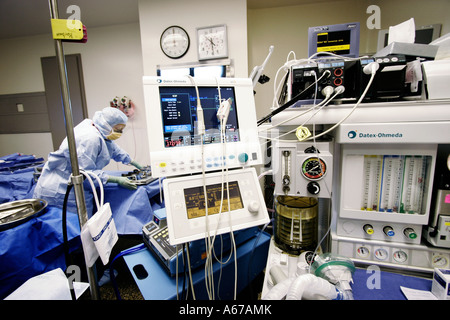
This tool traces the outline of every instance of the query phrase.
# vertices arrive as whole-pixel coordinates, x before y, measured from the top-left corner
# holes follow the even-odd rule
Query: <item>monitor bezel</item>
[[[153,177],[180,175],[181,172],[169,172],[160,167],[163,160],[168,166],[181,158],[188,162],[189,157],[196,157],[196,162],[202,153],[206,157],[220,153],[223,147],[220,143],[187,146],[170,148],[166,148],[164,144],[164,134],[159,91],[159,87],[195,87],[189,77],[169,78],[154,76],[143,76],[146,120],[150,154],[150,160]],[[239,126],[239,141],[226,143],[226,156],[233,154],[235,158],[224,165],[228,168],[245,167],[263,164],[262,154],[258,134],[256,112],[252,82],[250,78],[194,78],[195,85],[199,87],[234,87],[237,122]],[[237,164],[238,155],[247,153],[246,162]],[[204,171],[220,170],[225,166],[215,164]],[[198,173],[202,171],[197,168],[191,170],[187,168],[182,174]]]

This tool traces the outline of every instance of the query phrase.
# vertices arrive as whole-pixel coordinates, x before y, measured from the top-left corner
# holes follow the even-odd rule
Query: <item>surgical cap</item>
[[[98,111],[94,113],[93,121],[96,126],[103,135],[106,136],[111,133],[112,127],[118,124],[126,124],[128,119],[126,115],[123,112],[116,108],[110,107],[105,107],[102,111]]]

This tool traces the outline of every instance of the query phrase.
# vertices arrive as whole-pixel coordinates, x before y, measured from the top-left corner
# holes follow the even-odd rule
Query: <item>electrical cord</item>
[[[189,280],[192,293],[193,297],[193,300],[197,300],[196,299],[194,288],[193,285],[191,269],[190,261],[189,242],[186,247],[187,260],[189,273]]]
[[[228,170],[225,159],[222,167],[222,186],[221,199],[217,224],[216,228],[213,234],[209,227],[208,200],[204,156],[204,143],[205,127],[199,93],[198,87],[192,76],[187,76],[195,87],[197,96],[197,106],[198,134],[201,139],[202,176],[203,184],[203,190],[205,202],[205,247],[207,255],[205,263],[205,285],[208,296],[210,300],[214,300],[215,296],[213,262],[213,258],[220,263],[220,273],[222,270],[222,265],[228,263],[234,252],[235,260],[235,283],[234,298],[236,298],[237,290],[237,268],[236,245],[232,228],[231,215],[231,208],[229,192]],[[225,261],[221,260],[223,253],[223,244],[221,248],[220,260],[216,254],[214,245],[221,220],[223,211],[224,184],[226,183],[229,223],[230,231],[230,239],[232,243],[232,247],[230,252],[230,256]],[[217,117],[220,123],[220,136],[222,148],[222,159],[226,158],[226,125],[232,101],[229,99],[222,102],[221,90],[220,85],[216,77],[219,101],[219,108],[217,113]],[[193,296],[195,296],[191,280]],[[219,279],[219,287],[220,285],[220,277]],[[226,175],[226,182],[224,180]],[[190,259],[188,257],[188,264]],[[191,276],[191,272],[188,274]]]
[[[236,300],[237,292],[237,256],[236,243],[234,238],[234,234],[232,226],[231,215],[231,209],[229,189],[229,184],[228,167],[225,161],[222,167],[222,185],[220,214],[222,213],[223,191],[223,180],[224,166],[225,166],[226,177],[227,203],[230,233],[230,238],[232,245],[229,258],[228,258],[227,262],[223,263],[216,258],[216,259],[221,265],[220,267],[222,271],[222,265],[228,262],[234,252],[235,272],[234,295],[234,300]],[[231,106],[229,101],[225,101],[224,103],[226,107],[224,109],[226,110],[221,112],[221,116],[219,117],[221,122],[221,143],[223,147],[222,150],[222,159],[226,159],[226,146],[227,144],[225,139],[226,129],[226,124]],[[220,87],[216,78],[217,83],[219,92],[219,102],[222,102],[221,98]],[[216,233],[219,226],[219,223],[217,226]],[[223,251],[220,255],[222,256]]]
[[[116,255],[110,263],[109,269],[110,271],[110,276],[113,287],[116,297],[118,300],[122,300],[115,278],[113,266],[114,262],[121,257],[122,257],[129,254],[137,252],[146,248],[146,245],[143,243],[139,245],[139,246],[131,248],[120,253]]]
[[[70,254],[70,250],[68,241],[67,224],[67,206],[69,194],[73,187],[73,183],[69,183],[67,187],[66,192],[64,198],[62,212],[62,218],[63,240],[63,246],[64,254],[65,258],[66,268],[71,265],[73,264],[72,258],[71,258]],[[76,297],[73,285],[73,283],[69,286],[72,300],[76,300]]]
[[[317,106],[315,103],[307,110],[301,113],[295,115],[290,118],[283,121],[275,125],[271,125],[270,127],[261,128],[259,132],[262,132],[271,130],[284,124],[295,119],[308,113],[315,109],[315,108],[324,105],[322,104],[327,104],[330,98],[327,93],[325,96],[326,96],[324,100],[322,100]],[[331,86],[327,86],[326,88],[330,87],[331,89]],[[332,97],[331,100],[333,99]]]
[[[203,114],[198,87],[193,77],[189,75],[187,75],[191,82],[194,86],[196,90],[197,98],[197,130],[200,137],[201,143],[202,174],[203,188],[204,197],[205,201],[205,243],[206,252],[208,252],[205,264],[205,284],[209,299],[212,300],[214,299],[214,284],[212,264],[211,265],[209,254],[211,251],[212,242],[211,244],[209,225],[208,212],[208,201],[206,183],[205,163],[204,158],[204,141],[205,127]]]
[[[322,56],[320,58],[321,60],[334,59],[338,58],[348,60],[359,60],[365,57],[360,57],[356,58],[346,57],[332,53],[328,52],[324,52],[316,53],[305,59],[301,59],[297,60],[296,56],[294,51],[290,51],[286,59],[286,63],[278,69],[275,76],[274,85],[274,94],[273,105],[272,109],[278,108],[280,107],[277,98],[279,90],[283,84],[282,80],[277,87],[277,81],[278,75],[281,70],[285,70],[287,75],[289,71],[292,66],[307,62],[308,63],[315,62],[315,57],[320,54],[321,55],[325,55],[330,56],[329,58]],[[294,58],[295,59],[289,60],[291,54],[293,54]]]
[[[312,258],[313,260],[311,261],[314,261],[314,258],[319,250],[320,250],[322,242],[323,242],[328,235],[331,230],[331,226],[333,225],[334,218],[332,213],[331,215],[331,219],[328,227],[326,232],[322,238],[321,238],[316,247],[314,251],[313,252]],[[310,267],[309,269],[310,273],[312,273],[312,269]],[[331,210],[331,207],[328,209]]]
[[[348,114],[333,126],[317,135],[315,134],[301,141],[308,141],[322,136],[332,131],[350,117],[350,116],[356,109],[360,104],[365,97],[371,85],[376,74],[377,69],[378,68],[374,67],[371,73],[371,76],[367,85],[363,93]],[[295,131],[297,129],[294,129],[284,134],[279,136],[276,138],[272,138],[264,137],[265,139],[274,140],[281,142],[298,142],[298,140],[280,140],[279,138]],[[305,121],[301,126],[305,125],[312,117],[311,117]],[[323,106],[312,115],[315,116],[323,107]]]
[[[331,74],[330,70],[325,70],[318,80],[313,83],[289,101],[284,104],[273,111],[259,120],[258,119],[257,125],[259,126],[261,125],[277,114],[283,111],[294,104],[298,101],[306,97],[315,86],[317,82],[320,82],[326,75],[327,79]]]
[[[312,107],[304,112],[294,116],[272,127],[264,128],[267,130],[278,127],[285,123],[303,115],[319,107],[314,114],[305,121],[299,126],[287,132],[282,134],[275,138],[263,136],[259,137],[262,138],[266,139],[266,142],[262,143],[262,145],[267,144],[269,140],[270,141],[289,142],[297,143],[299,139],[295,140],[282,140],[278,138],[280,138],[294,132],[300,127],[302,127],[310,120],[321,110],[332,101],[335,97],[341,93],[342,92],[336,92],[335,90],[335,94],[332,96],[328,96],[321,102],[317,105],[312,106]]]
[[[297,60],[294,51],[290,51],[286,59],[286,63],[278,69],[275,76],[274,85],[274,94],[272,110],[275,109],[275,111],[281,108],[280,113],[281,111],[290,106],[299,100],[303,98],[303,96],[308,94],[310,90],[312,85],[307,88],[302,92],[293,98],[284,105],[280,107],[277,99],[278,93],[284,82],[286,82],[286,76],[292,66],[307,62],[308,63],[312,62],[315,63],[316,61],[315,59],[317,55],[321,54],[320,60],[335,59],[337,58],[342,59],[349,61],[359,60],[365,57],[359,57],[355,58],[347,57],[328,52],[324,52],[316,53],[305,59],[301,59]],[[280,81],[277,87],[277,80],[279,73],[283,70],[287,71],[284,78],[284,81]],[[270,119],[271,115],[270,114],[258,121],[258,126],[263,123]],[[294,58],[293,60],[289,60],[290,54],[293,54]],[[331,57],[325,57],[323,55],[330,56]],[[325,72],[329,72],[329,70],[325,70]],[[298,96],[302,93],[302,97]],[[285,107],[286,104],[290,104],[289,105]],[[306,92],[304,91],[309,90]]]
[[[346,116],[333,126],[325,131],[317,135],[315,135],[304,140],[305,141],[317,138],[326,134],[332,131],[347,119],[350,117],[350,116],[356,109],[360,104],[365,97],[374,79],[379,66],[379,64],[375,62],[372,62],[367,66],[372,65],[371,71],[371,76],[367,85],[363,93],[357,102],[351,110]]]
[[[365,97],[372,83],[379,66],[378,62],[372,62],[364,67],[363,72],[371,75],[368,83],[365,89],[357,102],[347,116],[342,119],[336,124],[327,130],[319,134],[315,134],[311,137],[309,137],[301,141],[314,140],[319,137],[324,135],[332,131],[348,118],[354,111]],[[313,61],[311,60],[320,53],[316,53],[307,59],[287,61],[279,70],[283,68],[288,68],[296,64],[307,61]],[[347,60],[359,60],[364,57],[352,58],[344,57],[331,53],[327,52],[323,52],[319,54],[324,54],[331,56],[333,58],[343,58]],[[307,88],[308,89],[313,85],[318,83],[321,79],[320,78]],[[268,120],[271,117],[267,116],[260,120],[267,118],[264,122]],[[312,110],[316,107],[314,106],[306,111],[308,112]],[[293,141],[297,142],[297,140],[284,140],[283,142]],[[282,122],[283,124],[293,119],[289,119]],[[296,99],[297,96],[292,99],[288,103]],[[284,108],[284,104],[283,106],[275,110],[276,111],[279,109]],[[298,115],[297,116],[303,115],[305,113]],[[305,122],[305,123],[311,119],[312,117]],[[326,59],[325,57],[320,59]],[[266,139],[268,137],[263,137]],[[319,111],[318,110],[314,115]],[[286,133],[287,134],[293,131]],[[276,91],[274,94],[276,95]]]

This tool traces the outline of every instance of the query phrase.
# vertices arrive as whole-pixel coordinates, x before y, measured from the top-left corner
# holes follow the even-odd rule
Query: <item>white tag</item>
[[[93,241],[103,263],[105,266],[108,262],[113,247],[117,241],[118,237],[117,232],[109,203],[106,203],[90,218],[86,224],[88,227]]]

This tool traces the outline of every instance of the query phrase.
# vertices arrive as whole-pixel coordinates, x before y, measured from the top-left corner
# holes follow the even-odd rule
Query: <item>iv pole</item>
[[[72,182],[75,193],[76,204],[78,211],[78,217],[81,230],[86,223],[88,219],[86,206],[83,187],[83,178],[80,174],[75,140],[70,98],[69,93],[65,58],[61,39],[55,39],[55,48],[59,74],[64,113],[66,127],[66,131],[71,163],[72,173]],[[99,299],[99,292],[94,267],[87,267],[87,273],[90,286],[91,297],[94,301]],[[49,0],[50,13],[51,19],[58,19],[58,15],[57,0]]]

